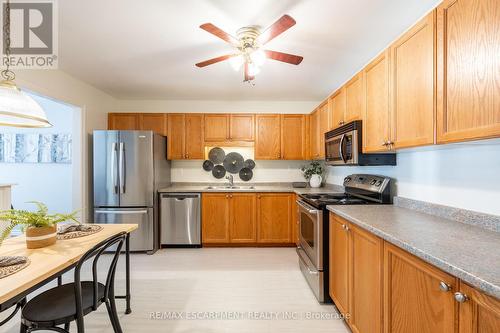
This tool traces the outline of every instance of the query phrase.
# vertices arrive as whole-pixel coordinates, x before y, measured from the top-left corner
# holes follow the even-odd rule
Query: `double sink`
[[[208,190],[229,190],[227,191],[236,190],[254,190],[256,189],[255,186],[208,186],[204,188]]]

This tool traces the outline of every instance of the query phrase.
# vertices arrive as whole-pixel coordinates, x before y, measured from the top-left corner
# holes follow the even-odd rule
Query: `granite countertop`
[[[343,186],[327,184],[325,186],[318,188],[312,188],[308,187],[304,188],[293,188],[291,183],[235,183],[234,186],[239,186],[239,189],[232,189],[222,188],[228,184],[224,183],[172,183],[172,185],[168,187],[160,189],[158,192],[165,193],[188,192],[265,192],[278,192],[302,194],[309,193],[344,193],[344,189]],[[215,189],[208,189],[209,186],[215,186]],[[252,186],[254,188],[248,188]]]
[[[500,233],[464,223],[412,210],[391,205],[357,205],[353,206],[328,206],[329,210],[391,243],[409,252],[431,264],[496,298],[500,299]]]

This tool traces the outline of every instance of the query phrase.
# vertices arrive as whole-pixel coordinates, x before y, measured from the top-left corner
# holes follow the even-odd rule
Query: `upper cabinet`
[[[306,115],[295,115],[289,114],[287,115],[281,115],[281,158],[287,160],[302,160],[306,159]]]
[[[203,134],[204,130],[203,121],[204,117],[203,114],[168,114],[168,137],[167,141],[168,151],[167,155],[170,160],[188,159],[204,159],[204,149]]]
[[[437,8],[437,28],[438,32],[437,55],[437,142],[442,143],[484,138],[500,136],[500,2],[496,0],[446,0]]]
[[[205,124],[204,141],[217,141],[221,142],[226,141],[230,139],[229,134],[229,118],[227,114],[206,114],[204,120]]]
[[[355,120],[359,120],[362,118],[363,102],[363,76],[361,72],[353,77],[350,81],[346,83],[345,88],[346,107],[345,111],[344,122],[347,123]]]
[[[263,160],[281,159],[281,116],[278,114],[258,114],[256,117],[255,144],[255,159],[265,159]]]
[[[392,78],[392,103],[393,110],[392,114],[393,130],[391,144],[396,148],[400,148],[434,144],[434,78],[435,12],[433,11],[408,31],[391,46]]]
[[[139,121],[139,115],[134,113],[109,113],[108,116],[108,130],[136,130],[140,128]]]
[[[310,148],[310,155],[311,159],[319,159],[320,157],[320,148],[319,135],[320,131],[319,120],[319,109],[317,109],[311,113],[310,118],[309,126]]]
[[[207,141],[217,142],[236,141],[253,141],[254,139],[255,116],[252,114],[205,114],[205,131],[204,140]]]
[[[346,99],[346,91],[344,87],[338,90],[330,97],[331,113],[331,127],[334,128],[341,126],[345,123]]]
[[[165,136],[167,135],[167,115],[162,113],[142,113],[138,115],[139,122],[139,126],[141,130],[150,130],[158,134]]]
[[[185,115],[183,114],[168,114],[168,127],[167,150],[167,158],[170,160],[185,159],[185,125],[184,127]]]
[[[385,51],[368,65],[363,71],[364,79],[365,111],[363,120],[363,152],[386,152],[389,148],[388,142],[390,139],[390,115],[389,92],[390,61],[389,56],[389,52]]]
[[[320,106],[319,111],[319,125],[318,123],[319,131],[319,135],[318,139],[319,145],[319,158],[324,159],[325,157],[325,133],[329,131],[331,129],[330,124],[330,115],[329,104],[330,103],[326,102]]]

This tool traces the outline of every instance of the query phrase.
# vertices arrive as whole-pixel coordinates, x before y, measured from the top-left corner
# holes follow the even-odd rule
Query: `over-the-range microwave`
[[[396,153],[374,153],[368,154],[362,153],[362,123],[360,120],[351,122],[325,133],[325,159],[327,164],[332,166],[345,165],[375,166],[378,165],[396,165]]]

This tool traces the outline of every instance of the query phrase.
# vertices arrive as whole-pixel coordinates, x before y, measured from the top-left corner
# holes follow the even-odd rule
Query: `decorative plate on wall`
[[[253,175],[253,171],[249,168],[242,168],[239,172],[239,176],[241,180],[246,181],[248,181],[252,179]]]
[[[244,160],[241,154],[240,154],[236,152],[232,152],[228,154],[227,154],[223,162],[223,164],[226,170],[230,173],[235,174],[239,172],[243,167]]]
[[[213,162],[215,164],[221,164],[223,161],[225,157],[225,153],[223,149],[219,147],[213,147],[209,152],[208,156],[209,160]]]
[[[209,160],[205,160],[203,163],[203,169],[206,171],[212,171],[213,167],[214,169],[214,164],[213,162]]]
[[[254,160],[250,159],[248,159],[244,161],[244,168],[253,169],[255,168],[255,164]]]
[[[226,173],[226,169],[221,165],[217,165],[213,168],[212,173],[212,174],[215,178],[220,179],[224,177]]]

